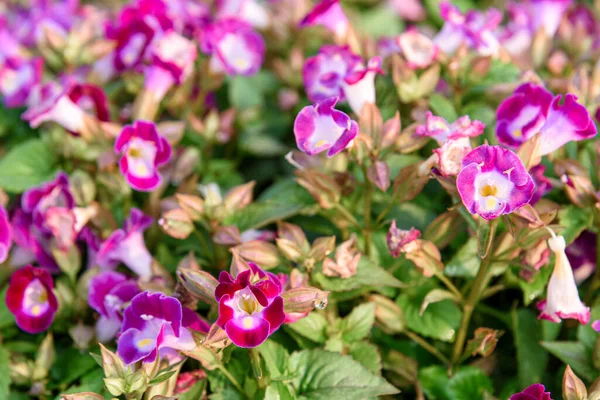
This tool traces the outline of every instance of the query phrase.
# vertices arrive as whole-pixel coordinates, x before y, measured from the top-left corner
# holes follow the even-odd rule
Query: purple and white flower
[[[100,121],[110,121],[110,116],[108,102],[106,95],[101,87],[93,84],[76,82],[69,85],[67,89],[67,95],[71,101],[81,108],[85,112],[93,116]]]
[[[323,26],[335,34],[336,37],[342,39],[346,37],[349,29],[349,22],[340,4],[339,0],[322,0],[303,18],[299,25],[301,27],[320,25]]]
[[[114,338],[121,329],[123,318],[123,311],[132,298],[141,292],[140,288],[134,280],[128,278],[123,274],[111,271],[104,271],[92,278],[89,283],[88,298],[88,305],[101,315],[96,324],[96,337],[101,342],[106,342]]]
[[[214,22],[202,30],[200,40],[202,51],[207,54],[211,54],[210,65],[211,70],[216,73],[225,73],[229,75],[253,75],[260,70],[266,50],[264,41],[260,34],[253,30],[250,25],[240,20],[230,18]]]
[[[520,207],[529,203],[535,189],[533,180],[516,154],[499,146],[482,145],[473,150],[464,157],[462,161],[463,167],[457,178],[457,188],[463,203],[470,213],[479,215],[485,219],[491,220],[503,214],[508,214]]]
[[[121,262],[140,277],[147,280],[152,276],[152,257],[145,244],[144,240],[143,233],[153,222],[152,218],[144,214],[138,209],[132,207],[129,218],[125,222],[123,229],[119,229],[113,232],[101,245],[96,255],[96,261],[102,268],[111,268],[117,262]]]
[[[333,109],[338,100],[338,97],[332,97],[311,106],[306,106],[299,113],[294,123],[294,132],[298,148],[309,155],[314,155],[327,150],[328,157],[331,157],[343,151],[358,134],[358,124],[343,112]]]
[[[538,308],[541,312],[540,317],[547,320],[558,323],[563,319],[576,319],[582,324],[587,324],[590,319],[590,308],[581,302],[572,269],[568,258],[565,252],[566,246],[564,237],[553,235],[548,241],[548,245],[556,257],[554,269],[547,288],[547,295],[546,299],[538,303]]]
[[[573,2],[572,0],[528,0],[524,3],[528,6],[530,15],[532,20],[532,27],[534,33],[541,29],[545,32],[548,37],[553,37],[558,29],[561,20],[566,11],[569,9]]]
[[[27,104],[30,94],[35,86],[41,82],[43,69],[43,59],[38,57],[28,60],[15,57],[10,57],[4,63],[0,63],[0,91],[4,99],[5,106],[9,108],[21,107]]]
[[[154,362],[164,351],[175,350],[193,350],[196,346],[194,339],[185,322],[192,320],[186,313],[195,314],[190,310],[184,308],[176,298],[167,296],[161,293],[142,292],[135,296],[124,312],[122,331],[117,343],[117,353],[127,365],[140,361],[147,363]]]
[[[38,333],[47,330],[52,323],[55,314],[58,308],[58,304],[57,299],[53,292],[54,284],[51,275],[47,270],[30,266],[27,266],[14,272],[11,277],[6,296],[6,303],[7,307],[15,316],[17,325],[23,330],[29,333]]]
[[[248,348],[259,346],[284,323],[285,317],[283,300],[280,295],[282,290],[281,283],[276,275],[261,270],[255,263],[249,263],[250,269],[240,272],[234,281],[230,274],[224,271],[219,275],[219,284],[215,291],[215,297],[219,304],[219,317],[215,323],[224,330],[229,338],[236,346]]]
[[[170,159],[171,153],[171,146],[165,138],[159,135],[155,124],[151,122],[138,120],[132,125],[126,125],[121,132],[116,140],[114,148],[116,153],[121,155],[119,162],[121,172],[124,176],[131,187],[139,191],[151,191],[158,187],[162,180],[161,176],[158,171],[158,167],[166,163]]]
[[[343,80],[362,63],[361,57],[351,52],[348,46],[325,45],[321,47],[318,54],[305,60],[303,68],[303,82],[308,98],[312,102],[318,102],[334,96],[338,97],[340,100],[344,100]]]
[[[348,102],[355,114],[359,115],[365,103],[375,104],[376,97],[375,88],[375,78],[376,74],[383,74],[381,67],[382,62],[381,57],[377,56],[369,60],[366,68],[361,64],[357,64],[353,70],[347,75],[342,82],[343,91]]]

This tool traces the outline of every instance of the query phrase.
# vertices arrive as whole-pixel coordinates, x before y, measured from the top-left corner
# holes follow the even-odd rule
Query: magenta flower
[[[516,154],[499,146],[482,145],[473,150],[462,159],[463,168],[457,178],[457,188],[463,203],[470,213],[477,214],[486,219],[491,220],[503,214],[508,214],[529,202],[535,190],[535,186],[531,177]]]
[[[157,167],[164,164],[170,159],[171,153],[171,146],[165,138],[160,136],[154,123],[147,121],[135,121],[133,125],[126,125],[121,132],[115,142],[115,152],[122,155],[119,161],[120,170],[132,188],[139,191],[151,191],[158,187],[162,180]]]
[[[294,132],[298,148],[309,155],[314,155],[327,150],[328,157],[331,157],[343,151],[347,146],[358,134],[358,124],[344,113],[333,108],[337,102],[338,98],[332,97],[316,104],[312,106],[307,106],[302,109],[297,116],[294,125]]]
[[[571,141],[578,141],[590,138],[597,134],[597,128],[585,107],[577,102],[577,97],[571,94],[566,94],[561,105],[562,95],[558,95],[553,98],[551,93],[540,86],[529,83],[518,86],[513,95],[503,101],[500,105],[497,112],[497,135],[500,142],[508,146],[517,147],[539,132],[540,136],[539,156],[549,154]]]
[[[573,2],[572,0],[527,0],[526,3],[528,6],[532,20],[532,27],[534,32],[536,32],[540,29],[543,29],[547,36],[553,37],[557,30],[564,13],[567,11]]]
[[[191,310],[185,309],[176,298],[167,296],[161,293],[142,292],[135,296],[124,312],[122,331],[117,344],[117,353],[127,365],[140,361],[147,363],[154,362],[161,352],[172,350],[194,350],[196,344],[190,331],[185,322],[191,322],[192,318],[185,315],[189,313],[194,314]]]
[[[508,23],[503,27],[497,29],[496,34],[503,48],[510,54],[514,56],[518,56],[522,54],[531,47],[533,39],[535,33],[532,29],[531,17],[526,4],[520,3],[508,3],[506,7],[508,12]]]
[[[347,75],[342,82],[342,87],[346,98],[352,110],[358,115],[366,103],[375,104],[376,97],[375,88],[375,78],[376,74],[383,74],[381,67],[382,62],[381,57],[377,56],[370,59],[366,68],[361,64],[357,64],[353,70]]]
[[[111,271],[105,271],[93,277],[89,282],[88,305],[101,315],[96,324],[96,336],[100,342],[105,342],[111,340],[120,331],[123,319],[123,312],[127,303],[129,303],[133,297],[141,292],[140,288],[134,280],[128,279],[125,275]]]
[[[38,333],[47,330],[51,324],[58,307],[58,303],[56,297],[53,292],[54,283],[50,274],[47,270],[30,266],[27,266],[14,272],[11,277],[6,296],[6,304],[11,313],[15,315],[17,325],[23,330],[29,333]]]
[[[323,26],[332,32],[339,38],[345,38],[349,28],[349,22],[338,0],[322,0],[303,18],[299,25],[301,27],[320,25]]]
[[[590,308],[581,302],[575,280],[572,268],[565,252],[566,245],[564,237],[553,235],[548,241],[548,245],[551,251],[555,253],[556,259],[554,269],[549,281],[547,289],[547,298],[536,305],[541,312],[539,317],[556,323],[560,323],[562,319],[576,319],[582,324],[587,324],[590,319]]]
[[[24,212],[32,215],[33,221],[36,227],[43,232],[49,232],[46,223],[47,211],[52,208],[63,208],[69,210],[75,207],[75,201],[70,189],[68,176],[64,172],[60,172],[53,181],[47,182],[38,187],[31,188],[25,191],[21,199],[21,207]]]
[[[438,48],[430,38],[415,29],[408,29],[408,30],[396,38],[397,45],[407,62],[409,68],[416,69],[421,69],[429,67],[436,59],[439,51]]]
[[[592,323],[592,327],[595,331],[600,332],[600,320],[596,320]]]
[[[195,60],[197,55],[197,49],[195,44],[172,30],[162,36],[153,44],[151,52],[152,58],[152,65],[146,69],[145,78],[145,87],[154,94],[154,98],[158,101],[162,99],[171,86],[182,83],[192,74]]]
[[[531,168],[529,172],[535,184],[536,188],[532,198],[530,204],[534,205],[546,194],[551,191],[552,187],[552,182],[543,174],[546,170],[546,166],[540,164],[536,166]]]
[[[263,343],[266,339],[282,325],[285,320],[283,300],[280,295],[282,290],[280,281],[276,276],[261,269],[254,263],[249,263],[250,269],[240,273],[235,280],[229,273],[222,271],[219,277],[219,284],[215,291],[215,297],[219,304],[219,317],[215,323],[224,330],[229,338],[236,346],[245,348],[256,347]]]
[[[596,242],[597,238],[595,233],[586,230],[581,233],[571,244],[567,246],[565,252],[572,267],[576,284],[580,284],[593,274],[596,268],[596,253],[597,255]]]
[[[230,18],[215,22],[202,30],[200,40],[202,52],[211,55],[210,64],[211,70],[216,73],[225,73],[229,75],[253,75],[260,70],[266,50],[263,38],[248,24],[239,20]]]
[[[264,5],[255,0],[216,0],[217,14],[217,18],[221,19],[232,18],[236,18],[240,19],[256,28],[266,28],[270,23],[270,17]]]
[[[545,391],[544,385],[538,383],[530,386],[523,390],[522,392],[512,395],[509,400],[551,400],[551,393]]]
[[[43,70],[43,59],[38,57],[30,60],[26,60],[16,57],[12,57],[7,59],[4,63],[0,63],[0,91],[4,99],[5,106],[9,108],[20,107],[26,105],[33,88],[41,82]]]
[[[400,47],[398,43],[398,37],[385,36],[378,39],[377,44],[377,54],[385,59],[391,55],[401,53]]]
[[[16,245],[11,254],[10,263],[17,267],[26,265],[35,261],[42,267],[54,272],[60,270],[52,255],[50,249],[50,241],[47,234],[40,232],[33,222],[33,216],[18,208],[13,214],[11,221],[13,237]]]
[[[361,57],[351,52],[348,46],[325,45],[321,47],[318,54],[305,60],[303,68],[303,82],[308,98],[312,102],[321,101],[331,97],[335,96],[342,100],[344,99],[344,92],[342,86],[343,81],[348,75],[353,70],[362,63]]]
[[[395,258],[399,257],[402,252],[406,251],[405,246],[415,241],[420,235],[420,231],[413,227],[409,230],[398,229],[396,225],[396,221],[393,220],[386,237],[389,253]]]
[[[96,117],[100,121],[110,121],[110,116],[107,97],[102,88],[96,85],[85,83],[72,83],[67,90],[67,95],[71,101],[81,108],[85,112]]]
[[[49,207],[44,214],[45,222],[45,226],[51,233],[54,238],[58,248],[62,250],[67,250],[74,245],[78,235],[77,224],[77,219],[73,210],[62,207]]]
[[[0,263],[3,263],[7,258],[12,245],[12,230],[11,225],[9,221],[7,212],[3,206],[0,206]]]
[[[125,221],[123,229],[118,229],[111,234],[101,245],[96,255],[96,261],[102,268],[109,268],[117,262],[121,262],[143,279],[149,279],[152,275],[152,257],[147,248],[144,241],[143,232],[153,223],[152,218],[146,215],[140,210],[132,207],[129,218]]]

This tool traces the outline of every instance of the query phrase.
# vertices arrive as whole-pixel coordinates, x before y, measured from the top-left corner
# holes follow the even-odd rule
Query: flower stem
[[[352,224],[358,227],[360,226],[360,224],[356,218],[341,204],[340,203],[336,203],[335,207],[337,211],[338,211]]]
[[[447,365],[449,365],[449,361],[447,357],[423,338],[420,336],[410,331],[402,332],[413,341],[417,343],[431,354],[438,358],[442,362]]]
[[[243,388],[241,386],[235,377],[226,369],[224,365],[219,365],[217,368],[223,373],[240,393],[244,394]]]
[[[249,352],[252,368],[254,375],[257,380],[259,388],[265,388],[266,384],[262,372],[260,355],[256,347],[251,349],[250,347]]]
[[[363,164],[362,167],[365,183],[365,198],[364,221],[364,227],[363,231],[365,244],[365,253],[368,257],[370,255],[371,241],[371,212],[372,200],[373,186],[371,182],[368,177],[368,172],[367,168],[365,164]]]

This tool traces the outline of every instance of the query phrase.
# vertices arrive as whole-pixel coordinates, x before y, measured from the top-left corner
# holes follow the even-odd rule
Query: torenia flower
[[[134,280],[128,279],[125,275],[111,271],[104,271],[90,279],[88,295],[88,305],[101,315],[96,324],[96,337],[101,342],[105,342],[111,340],[120,331],[123,318],[123,312],[126,304],[130,302],[133,297],[141,292],[140,288]]]
[[[0,91],[4,99],[5,106],[9,108],[20,107],[26,105],[31,92],[34,87],[39,84],[42,78],[43,68],[43,58],[35,58],[31,60],[26,60],[15,57],[11,57],[6,60],[0,68]]]
[[[360,64],[363,63],[361,57],[351,52],[348,46],[325,45],[321,47],[318,54],[307,59],[304,64],[302,73],[304,86],[309,100],[313,102],[321,101],[333,96],[336,96],[343,100],[344,98],[344,92],[342,87],[343,79]]]
[[[407,250],[407,245],[417,240],[420,235],[420,231],[414,228],[414,227],[409,230],[404,230],[397,228],[395,219],[393,220],[386,237],[387,241],[388,249],[391,255],[395,258],[399,257],[399,255]]]
[[[119,164],[121,172],[125,177],[128,183],[135,189],[141,191],[153,191],[161,182],[161,177],[158,171],[158,166],[165,164],[169,159],[171,155],[171,146],[165,138],[160,136],[154,123],[147,121],[135,121],[133,125],[126,125],[121,132],[115,143],[115,152],[122,155]]]
[[[235,17],[240,19],[259,29],[268,27],[270,23],[270,17],[264,5],[263,5],[256,0],[217,0],[216,4],[217,8],[217,16],[219,19]]]
[[[407,62],[408,67],[414,69],[421,69],[429,67],[435,60],[439,52],[438,48],[430,38],[415,29],[408,29],[407,31],[397,37],[396,40],[397,45]]]
[[[382,62],[381,57],[377,56],[369,60],[366,69],[362,64],[356,65],[354,69],[346,76],[342,82],[342,87],[347,100],[354,113],[359,115],[365,103],[375,104],[376,97],[375,88],[375,77],[377,73],[382,74],[381,66]]]
[[[509,400],[551,400],[551,393],[546,391],[544,385],[537,383],[532,385],[531,385],[519,393],[512,395]]]
[[[221,272],[218,285],[215,291],[215,297],[219,304],[219,317],[216,322],[219,327],[224,329],[231,341],[238,347],[257,347],[282,325],[285,319],[283,300],[280,295],[282,290],[280,281],[276,276],[261,269],[254,263],[248,263],[250,268],[238,274],[235,280],[225,271]]]
[[[597,238],[595,233],[585,230],[565,249],[569,262],[573,269],[574,277],[577,284],[578,284],[586,280],[596,270],[596,259],[597,251],[596,246]]]
[[[563,15],[569,8],[573,2],[572,0],[527,0],[526,3],[530,11],[530,15],[532,19],[532,24],[534,32],[536,32],[542,28],[548,37],[553,37],[557,30]]]
[[[151,52],[152,60],[152,65],[146,69],[145,78],[145,88],[153,93],[154,99],[158,101],[162,99],[171,86],[175,84],[180,84],[188,78],[193,71],[194,64],[197,54],[196,45],[192,42],[174,31],[170,31],[162,36],[153,44]]]
[[[33,221],[37,228],[45,232],[49,232],[46,223],[46,214],[49,209],[54,208],[62,208],[70,210],[75,207],[75,201],[70,189],[68,176],[63,172],[57,174],[56,178],[37,187],[31,188],[25,191],[21,199],[21,207],[24,212],[32,215]]]
[[[331,157],[343,151],[347,146],[358,134],[358,124],[344,113],[333,108],[339,99],[336,97],[332,97],[314,105],[305,107],[301,110],[296,118],[294,125],[294,132],[298,148],[309,155],[314,155],[327,150],[328,157]]]
[[[71,101],[81,108],[85,112],[96,117],[100,121],[109,121],[110,117],[107,98],[103,89],[99,86],[87,83],[81,83],[77,82],[70,85],[67,91],[67,94]]]
[[[152,261],[152,257],[145,245],[143,233],[152,223],[152,218],[146,215],[140,209],[132,208],[130,216],[125,222],[123,229],[119,229],[112,233],[109,238],[102,243],[96,255],[96,260],[99,265],[106,268],[113,266],[115,262],[121,262],[143,279],[147,279],[151,277],[152,273],[151,269]]]
[[[186,319],[185,314],[192,312],[183,308],[180,302],[176,298],[167,296],[161,293],[154,293],[144,292],[135,296],[124,312],[122,331],[117,344],[117,353],[127,365],[139,361],[149,363],[155,361],[159,353],[169,349],[174,350],[191,350],[195,348],[196,344],[189,329],[185,326]]]
[[[473,150],[462,159],[463,168],[457,178],[457,188],[463,203],[470,213],[477,214],[486,219],[491,220],[503,214],[508,214],[529,202],[535,189],[533,180],[516,154],[499,146],[482,145]]]
[[[585,107],[577,102],[577,97],[571,94],[562,95],[558,95],[553,98],[551,93],[542,87],[529,82],[518,87],[513,95],[503,101],[500,105],[497,112],[497,135],[500,142],[509,146],[516,147],[539,133],[540,137],[539,156],[551,153],[571,141],[578,141],[590,138],[597,134],[597,128]]]
[[[254,31],[250,25],[237,19],[230,18],[215,22],[202,30],[200,43],[202,51],[207,54],[211,54],[210,65],[211,70],[216,73],[224,72],[229,75],[253,75],[260,70],[264,58],[265,50],[265,44],[261,35]]]
[[[552,236],[548,241],[548,245],[556,258],[554,269],[547,288],[547,298],[538,304],[538,309],[541,311],[540,318],[546,319],[558,323],[563,319],[576,319],[582,324],[587,324],[590,319],[590,308],[581,302],[576,285],[572,268],[565,252],[566,245],[564,237],[555,235],[552,231]]]
[[[299,25],[301,27],[319,25],[323,26],[335,34],[337,38],[345,38],[349,29],[349,22],[340,4],[339,0],[322,0],[303,18]]]
[[[10,249],[12,245],[12,229],[8,217],[8,215],[4,207],[0,206],[0,263],[3,263],[7,259]]]
[[[7,308],[15,315],[17,325],[23,330],[29,333],[38,333],[47,330],[51,324],[58,307],[57,299],[53,292],[54,283],[50,274],[47,270],[30,266],[27,266],[14,272],[11,278],[7,292],[6,299]]]

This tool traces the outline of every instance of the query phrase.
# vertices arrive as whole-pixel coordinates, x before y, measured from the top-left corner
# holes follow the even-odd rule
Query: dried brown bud
[[[335,255],[335,261],[329,258],[325,259],[323,262],[323,273],[327,276],[339,277],[345,279],[355,275],[361,258],[361,253],[356,248],[356,236],[354,235],[349,239],[338,246]]]

